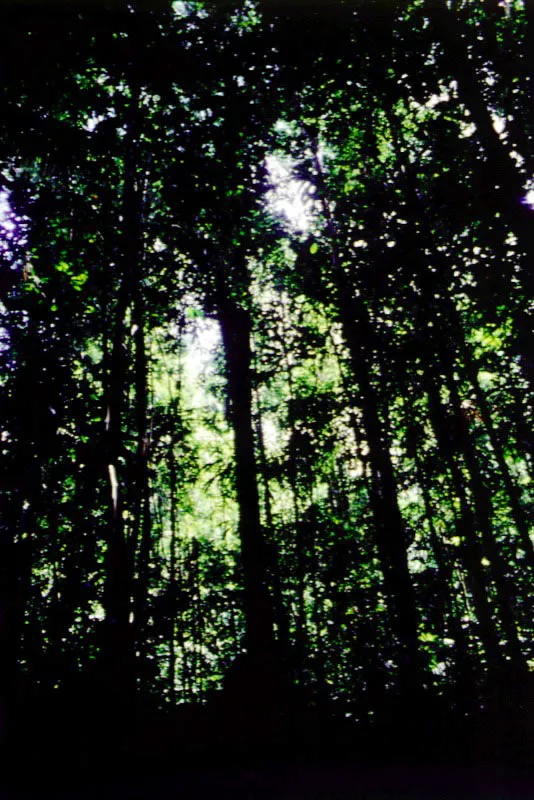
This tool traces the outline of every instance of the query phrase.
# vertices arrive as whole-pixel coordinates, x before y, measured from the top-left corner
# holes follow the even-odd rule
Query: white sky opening
[[[6,262],[10,261],[12,256],[10,243],[15,234],[16,228],[15,216],[11,207],[9,200],[10,192],[4,188],[0,190],[0,253],[4,258]],[[0,325],[0,351],[5,351],[9,346],[9,331],[2,325]],[[0,301],[0,320],[4,319],[7,312],[4,303]],[[4,270],[11,269],[5,262],[0,268]]]
[[[116,113],[115,108],[111,107],[107,109],[106,114],[98,114],[94,111],[91,112],[90,116],[87,117],[83,125],[84,129],[90,133],[92,133],[99,124],[107,119],[116,117]]]
[[[187,17],[192,15],[194,11],[202,11],[202,9],[195,8],[194,4],[185,0],[176,0],[172,4],[172,8],[174,13],[178,18],[182,18]]]
[[[271,155],[266,158],[266,164],[270,182],[272,187],[266,193],[267,208],[273,216],[283,219],[291,232],[304,233],[310,228],[313,220],[316,202],[314,198],[315,188],[311,182],[299,179],[294,176],[293,166],[289,160],[276,155]]]
[[[534,210],[534,178],[531,183],[532,184],[528,189],[526,193],[522,202],[531,209]]]
[[[204,317],[191,320],[184,335],[185,355],[185,368],[189,377],[196,382],[204,370],[213,363],[216,351],[221,344],[222,338],[219,324],[216,320]]]
[[[29,219],[27,216],[16,214],[12,207],[10,199],[11,191],[5,187],[0,190],[0,253],[5,261],[11,264],[11,269],[16,269],[14,258],[18,251],[27,244],[26,229]]]
[[[6,189],[2,189],[0,192],[0,226],[2,239],[5,237],[6,233],[14,230],[16,226],[13,217],[13,212],[9,200],[10,192]]]

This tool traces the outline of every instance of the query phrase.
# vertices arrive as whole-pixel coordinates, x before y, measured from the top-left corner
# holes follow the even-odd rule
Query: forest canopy
[[[518,755],[532,743],[534,537],[532,533],[532,267],[534,251],[533,105],[529,46],[534,28],[531,4],[517,0],[378,0],[307,2],[177,0],[171,3],[2,4],[0,161],[0,737],[5,748],[38,748],[43,719],[81,751],[109,730],[124,738],[133,718],[157,719],[162,740],[197,745],[224,741],[311,746],[329,731],[333,742],[365,740],[394,753],[401,747]]]

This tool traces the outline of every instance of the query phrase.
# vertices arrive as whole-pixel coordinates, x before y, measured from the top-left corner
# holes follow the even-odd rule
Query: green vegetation
[[[54,747],[82,764],[117,763],[126,755],[150,764],[202,754],[342,752],[356,757],[526,760],[532,742],[534,541],[531,522],[533,209],[532,204],[532,109],[529,101],[528,42],[533,23],[527,2],[384,2],[277,3],[259,0],[192,2],[66,5],[59,11],[9,2],[0,13],[5,46],[1,61],[3,114],[0,124],[0,735],[3,752],[49,762]]]

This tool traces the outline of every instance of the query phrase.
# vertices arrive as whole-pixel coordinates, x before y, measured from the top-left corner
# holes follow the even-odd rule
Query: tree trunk
[[[430,533],[430,547],[438,569],[439,583],[438,590],[445,613],[446,623],[451,637],[455,643],[456,685],[456,695],[460,711],[472,711],[476,685],[475,669],[469,653],[469,642],[461,623],[461,612],[457,598],[454,593],[454,560],[450,558],[436,528],[435,522],[438,517],[437,511],[431,498],[430,486],[432,477],[429,467],[424,465],[420,455],[423,433],[416,430],[417,425],[414,418],[407,420],[413,443],[413,456],[415,463],[417,481],[422,491],[426,518]]]
[[[251,334],[251,321],[249,311],[238,303],[224,287],[219,287],[217,302],[217,314],[220,325],[225,353],[231,421],[234,433],[235,469],[236,492],[239,509],[239,531],[243,572],[244,606],[246,624],[245,645],[252,662],[260,662],[265,655],[274,648],[274,619],[272,602],[269,591],[264,539],[261,527],[252,413]]]
[[[485,395],[478,382],[476,366],[469,351],[469,345],[464,341],[461,354],[465,365],[465,371],[475,395],[481,420],[487,431],[493,452],[498,466],[508,498],[513,520],[517,529],[526,560],[532,573],[534,574],[534,546],[530,538],[529,529],[530,516],[522,505],[519,489],[513,480],[505,458],[503,449]],[[453,303],[447,302],[449,312],[447,316],[449,321],[454,322]]]
[[[148,363],[146,350],[144,308],[141,283],[141,267],[135,281],[134,292],[134,305],[132,317],[132,328],[135,332],[135,361],[134,370],[136,435],[137,439],[134,470],[131,491],[133,496],[132,509],[132,528],[134,533],[132,547],[137,546],[137,558],[135,566],[134,624],[136,636],[136,651],[138,655],[140,674],[146,673],[148,650],[147,626],[149,614],[148,592],[149,584],[149,567],[151,543],[150,487],[148,465]]]
[[[482,535],[482,547],[479,556],[488,558],[500,613],[500,620],[508,642],[508,649],[517,668],[522,671],[525,667],[513,611],[513,601],[514,593],[506,573],[506,568],[492,529],[492,503],[490,493],[480,469],[476,451],[468,425],[462,410],[461,401],[455,377],[455,360],[448,341],[458,333],[455,329],[456,310],[450,301],[445,299],[442,313],[430,318],[436,287],[429,286],[429,276],[425,274],[423,267],[423,252],[412,246],[413,264],[419,265],[418,280],[421,296],[415,308],[419,323],[427,338],[424,344],[427,356],[424,368],[428,375],[429,392],[433,397],[434,418],[437,423],[439,415],[443,413],[451,447],[463,458],[468,474],[468,485],[473,501],[473,533],[469,538],[468,553],[472,552],[471,567],[478,573],[480,568],[475,564],[476,554],[480,547],[476,541],[477,529]],[[440,371],[445,377],[445,384],[450,394],[451,414],[441,408],[441,402],[435,388],[440,382]],[[408,202],[420,207],[414,188],[408,178],[407,183]],[[464,492],[460,467],[456,466],[453,454],[451,468],[456,471],[456,481],[459,491]],[[442,257],[438,253],[437,258],[442,267],[438,282],[443,281],[445,271]],[[429,237],[431,232],[423,221],[424,238]],[[477,591],[482,591],[484,582],[477,579]],[[441,286],[442,293],[446,296],[446,286]],[[494,647],[488,638],[488,646]]]
[[[429,2],[426,8],[437,37],[442,42],[446,59],[452,74],[457,77],[459,99],[470,112],[477,129],[477,136],[482,146],[486,162],[482,175],[484,181],[491,180],[484,195],[486,203],[494,198],[502,215],[516,235],[526,258],[522,272],[522,287],[527,299],[533,295],[532,266],[534,262],[534,231],[532,211],[523,204],[525,176],[520,173],[493,126],[491,115],[483,96],[474,64],[469,57],[451,12],[447,10],[445,3]],[[523,371],[532,391],[534,387],[534,375],[532,355],[532,317],[527,308],[517,311],[517,335],[521,350]]]
[[[276,636],[281,652],[286,659],[290,659],[290,631],[288,614],[284,602],[280,563],[276,548],[267,541],[265,541],[268,559],[267,565],[271,580],[276,628]],[[272,537],[274,523],[272,515],[266,456],[259,405],[257,403],[256,422],[256,437],[258,444],[259,465],[263,481],[264,505],[266,528]]]
[[[444,254],[434,249],[433,258],[440,268],[438,274],[430,280],[430,275],[424,268],[424,257],[422,247],[414,246],[413,237],[406,243],[412,255],[411,262],[416,268],[422,303],[416,297],[417,313],[424,328],[431,322],[433,349],[429,354],[430,359],[437,358],[446,371],[449,387],[456,400],[456,416],[458,429],[461,433],[463,443],[467,446],[470,459],[472,479],[478,483],[486,500],[485,506],[492,503],[481,475],[469,428],[461,411],[461,403],[454,378],[455,352],[457,348],[466,373],[476,396],[483,422],[486,427],[509,500],[513,518],[530,568],[534,566],[534,550],[529,533],[529,519],[522,506],[519,492],[510,475],[485,396],[478,383],[475,366],[470,351],[470,346],[466,343],[458,310],[448,294],[447,263]],[[409,164],[404,164],[405,184],[405,194],[408,205],[420,218],[424,239],[430,244],[433,239],[427,212],[417,193]],[[436,289],[440,290],[442,296],[440,314],[432,314]],[[487,515],[481,504],[479,511],[483,517]],[[493,537],[486,534],[486,540],[489,544]]]
[[[177,557],[178,539],[178,522],[177,518],[178,504],[178,474],[176,462],[176,445],[182,433],[182,427],[181,423],[183,382],[182,365],[183,337],[183,321],[180,320],[177,336],[179,360],[178,365],[178,374],[176,380],[176,394],[172,400],[170,417],[171,433],[167,459],[169,475],[169,511],[171,531],[169,575],[169,585],[168,589],[170,598],[169,609],[170,622],[169,629],[169,679],[170,701],[173,707],[176,703],[176,635],[178,635],[181,648],[182,666],[182,693],[189,701],[189,667],[186,661],[186,650],[184,644],[184,630],[183,607],[181,600],[184,579],[182,566]],[[177,631],[177,616],[180,617]],[[180,604],[176,603],[180,596]]]
[[[183,577],[178,567],[177,553],[178,541],[177,506],[177,473],[175,459],[175,420],[172,419],[172,431],[168,454],[169,486],[169,510],[171,534],[169,568],[169,583],[168,588],[170,600],[169,607],[169,688],[171,705],[174,707],[176,703],[176,619],[178,615],[178,609],[176,600],[178,593],[181,593]],[[183,634],[183,620],[181,620],[180,633]]]
[[[126,316],[132,300],[132,291],[141,251],[141,214],[142,198],[138,183],[138,141],[139,133],[137,111],[134,107],[129,140],[125,154],[122,213],[122,250],[120,258],[119,285],[114,318],[108,382],[106,419],[107,445],[107,469],[110,488],[109,505],[109,536],[105,562],[106,574],[104,597],[105,618],[104,674],[110,696],[110,701],[118,710],[119,714],[131,705],[135,689],[134,644],[133,630],[130,621],[133,572],[133,555],[131,543],[127,538],[124,520],[126,501],[125,447],[123,438],[125,421],[128,366],[126,346]]]
[[[292,369],[286,342],[285,309],[283,299],[280,296],[280,320],[282,335],[280,341],[289,392],[288,403],[288,422],[290,437],[290,443],[288,465],[288,478],[291,491],[295,538],[295,555],[297,608],[295,632],[296,646],[296,663],[298,672],[302,670],[308,647],[308,629],[305,599],[306,565],[306,557],[302,531],[302,516],[300,508],[297,456],[295,449],[295,443],[297,439],[297,433],[292,402],[295,398]]]
[[[378,411],[379,403],[377,393],[370,380],[370,359],[366,348],[370,338],[369,322],[362,305],[357,311],[352,303],[347,303],[347,289],[338,293],[341,320],[345,339],[351,356],[354,378],[359,387],[359,397],[366,439],[369,450],[370,482],[370,500],[376,527],[377,543],[390,610],[392,627],[401,649],[402,670],[406,675],[419,673],[421,666],[418,638],[418,618],[414,593],[408,566],[406,534],[397,498],[396,482],[385,430]],[[356,313],[360,317],[356,322]]]
[[[492,505],[491,496],[483,478],[465,418],[462,412],[456,384],[450,372],[447,383],[453,404],[453,414],[454,426],[463,457],[469,473],[469,485],[473,500],[473,505],[478,528],[481,532],[483,549],[487,558],[490,562],[489,568],[495,585],[503,630],[508,640],[508,648],[518,670],[526,670],[513,611],[514,603],[514,591],[510,583],[502,556],[492,528]]]
[[[24,655],[27,619],[27,610],[32,584],[32,570],[38,521],[42,500],[42,441],[44,430],[41,386],[43,355],[39,330],[32,317],[32,308],[26,333],[22,333],[18,346],[20,361],[17,367],[11,410],[13,423],[12,434],[16,445],[13,460],[3,468],[3,490],[0,495],[0,747],[14,744],[17,734],[17,705],[25,699],[21,696],[21,673],[20,658]]]
[[[490,670],[495,672],[499,671],[504,654],[499,645],[499,638],[495,626],[489,598],[489,585],[482,567],[483,554],[476,533],[476,522],[464,488],[464,477],[455,459],[450,443],[450,424],[439,395],[439,376],[429,370],[426,375],[426,391],[428,399],[429,416],[437,441],[441,456],[451,475],[455,495],[460,505],[456,528],[461,544],[461,553],[468,572],[479,629],[481,643],[486,653]]]
[[[335,299],[345,341],[349,352],[354,379],[359,389],[359,400],[368,448],[371,478],[369,486],[371,506],[375,523],[378,551],[383,573],[392,629],[397,639],[401,680],[410,692],[418,692],[423,682],[423,666],[418,637],[418,618],[416,602],[408,565],[406,530],[398,504],[396,481],[388,444],[387,423],[382,422],[379,397],[370,377],[372,357],[370,344],[375,337],[365,304],[355,296],[354,289],[345,272],[339,256],[335,222],[329,207],[327,190],[318,154],[318,144],[313,135],[309,134],[320,196],[329,234]]]

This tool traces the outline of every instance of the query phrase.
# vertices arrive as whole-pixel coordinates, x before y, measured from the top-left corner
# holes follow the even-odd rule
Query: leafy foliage
[[[250,1],[232,4],[186,2],[95,13],[91,5],[57,15],[8,6],[0,148],[0,353],[1,465],[0,572],[2,736],[16,748],[42,703],[57,702],[67,719],[107,713],[123,737],[137,707],[171,715],[193,702],[226,715],[236,744],[249,736],[258,747],[306,737],[327,719],[338,721],[333,741],[344,740],[343,720],[351,720],[351,736],[401,754],[402,745],[436,753],[450,738],[468,748],[469,733],[497,720],[511,754],[524,755],[534,660],[531,585],[534,556],[531,522],[532,385],[530,267],[532,259],[531,132],[526,63],[529,22],[527,4],[349,3],[309,9]],[[223,747],[214,718],[203,716],[200,738]],[[99,700],[94,709],[76,703],[84,693]],[[483,755],[494,746],[481,735]]]

